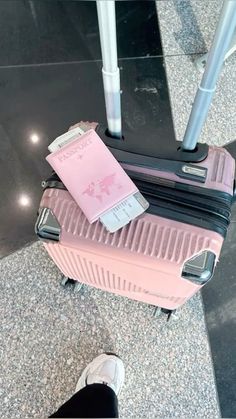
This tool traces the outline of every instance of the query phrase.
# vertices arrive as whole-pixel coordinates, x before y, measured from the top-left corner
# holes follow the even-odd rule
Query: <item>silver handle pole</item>
[[[117,54],[116,30],[115,1],[109,0],[96,0],[97,8],[99,28],[101,48],[102,52],[103,67],[102,71],[106,109],[108,128],[109,131],[112,136],[120,138],[121,136],[121,111],[120,88],[120,77],[118,65]]]
[[[236,26],[236,0],[225,0],[223,6],[222,10],[213,41],[208,57],[205,70],[193,104],[190,116],[185,133],[183,141],[182,148],[186,150],[194,150],[200,135],[203,126],[207,117],[208,111],[215,91],[216,83],[224,62],[225,55],[229,48]]]

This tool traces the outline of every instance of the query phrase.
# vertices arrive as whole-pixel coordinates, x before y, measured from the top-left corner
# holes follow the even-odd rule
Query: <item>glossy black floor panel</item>
[[[59,62],[70,61],[96,60],[101,58],[96,5],[96,1],[56,0],[50,1],[28,0],[9,0],[0,2],[0,20],[1,26],[0,53],[0,66]],[[120,58],[159,55],[162,51],[154,1],[116,1],[116,10],[118,54]]]
[[[91,62],[85,63],[0,69],[0,163],[1,186],[0,217],[1,221],[0,238],[0,257],[4,256],[35,239],[34,230],[34,224],[41,194],[40,182],[50,173],[50,169],[45,160],[48,145],[54,138],[67,130],[69,126],[80,120],[87,120],[98,121],[106,125],[106,120],[100,63]],[[146,58],[120,61],[121,73],[123,125],[125,129],[135,131],[140,138],[143,142],[150,129],[155,128],[157,135],[167,141],[172,140],[174,136],[168,92],[162,58]],[[149,87],[155,87],[155,94]]]

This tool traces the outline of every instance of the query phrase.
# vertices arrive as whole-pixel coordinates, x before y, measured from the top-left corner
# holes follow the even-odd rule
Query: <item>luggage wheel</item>
[[[61,284],[63,287],[67,287],[69,284],[74,285],[74,290],[75,292],[79,292],[82,289],[83,285],[83,284],[78,281],[68,277],[64,275],[63,276],[61,280]]]
[[[167,322],[172,322],[178,320],[178,315],[176,311],[177,310],[172,310],[159,307],[155,307],[154,310],[153,315],[154,317],[158,317],[162,315],[162,314],[166,314],[167,316]]]

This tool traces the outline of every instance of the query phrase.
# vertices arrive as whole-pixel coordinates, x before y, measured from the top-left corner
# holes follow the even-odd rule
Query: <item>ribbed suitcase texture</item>
[[[82,212],[67,191],[56,189],[45,189],[40,205],[41,208],[50,208],[61,226],[61,233],[59,242],[45,242],[44,244],[49,254],[64,275],[84,283],[131,298],[169,309],[174,309],[180,306],[199,290],[200,286],[188,280],[181,277],[182,269],[186,260],[205,250],[209,250],[215,254],[218,260],[223,240],[219,234],[186,224],[155,216],[147,213],[132,222],[127,226],[113,234],[107,232],[100,222],[89,224]]]

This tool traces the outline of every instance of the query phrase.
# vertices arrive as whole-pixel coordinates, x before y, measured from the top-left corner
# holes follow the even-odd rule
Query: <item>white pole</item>
[[[100,38],[102,54],[103,66],[102,70],[106,110],[109,133],[113,136],[119,138],[121,137],[121,112],[120,89],[120,75],[118,66],[117,55],[116,28],[115,5],[115,1],[111,0],[96,0],[97,8]]]

